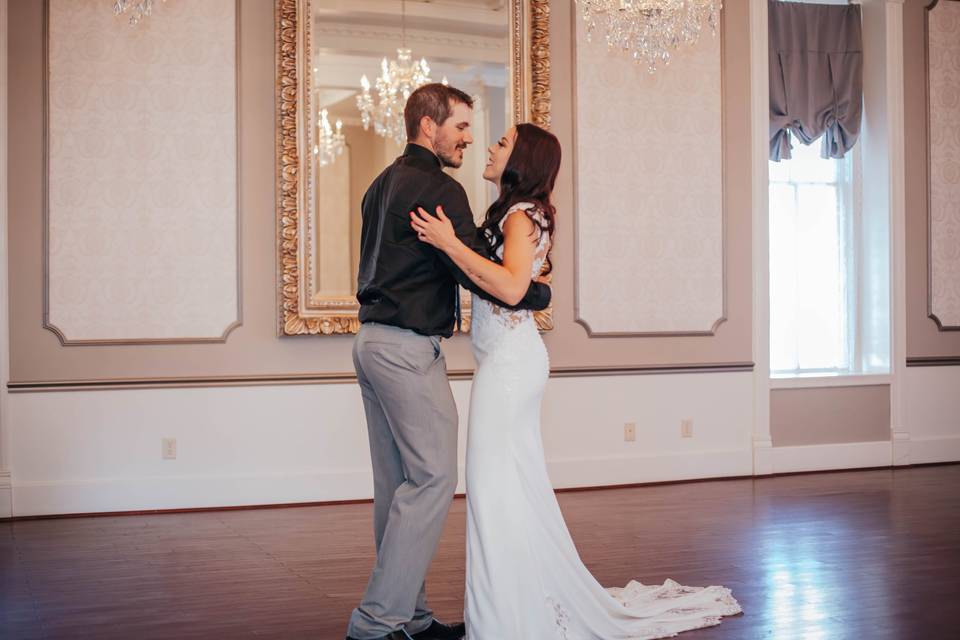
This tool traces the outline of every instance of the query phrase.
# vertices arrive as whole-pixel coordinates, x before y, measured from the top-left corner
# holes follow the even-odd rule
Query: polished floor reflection
[[[684,640],[853,640],[954,638],[960,595],[960,465],[835,473],[565,493],[559,499],[584,561],[604,585],[621,585],[632,579],[657,583],[670,576],[684,584],[722,584],[731,587],[746,612],[715,627],[680,635]],[[341,639],[349,612],[361,594],[373,559],[369,504],[301,508],[27,521],[0,524],[0,638],[224,638]],[[462,615],[465,501],[456,500],[427,583],[433,605],[441,619]]]

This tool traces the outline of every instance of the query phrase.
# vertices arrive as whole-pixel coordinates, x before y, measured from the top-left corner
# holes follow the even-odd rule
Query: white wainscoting
[[[372,483],[363,412],[358,390],[354,384],[89,391],[10,394],[7,430],[15,516],[92,512],[267,504],[371,498]],[[749,475],[753,473],[751,372],[554,378],[548,384],[543,411],[543,438],[554,487],[561,488]],[[907,368],[908,442],[910,463],[960,461],[960,367]],[[886,466],[892,464],[892,441],[785,447],[758,447],[761,466],[773,473]],[[460,459],[463,464],[470,381],[455,381],[452,388],[461,411]],[[161,460],[161,438],[177,438],[177,460]],[[637,441],[623,441],[623,424],[636,422]],[[680,438],[680,421],[693,420],[694,438]]]
[[[913,464],[960,461],[960,366],[932,366],[928,367],[909,367],[904,370],[906,402],[906,428],[910,439],[903,445],[909,453],[909,462]]]
[[[892,443],[888,441],[843,443],[816,445],[773,447],[765,450],[762,454],[766,459],[766,465],[772,473],[787,473],[890,466],[892,459]]]
[[[237,185],[237,45],[235,0],[181,0],[157,5],[153,16],[132,28],[99,0],[49,0],[48,33],[47,203],[46,286],[49,324],[65,341],[219,339],[239,320]]]
[[[960,366],[933,366],[929,367],[906,367],[902,369],[900,384],[904,385],[904,419],[901,431],[894,434],[891,441],[846,443],[802,446],[775,447],[757,450],[763,465],[773,473],[779,473],[903,465],[960,461],[960,396],[957,392],[960,387]]]
[[[650,75],[645,64],[637,64],[623,51],[608,52],[601,32],[588,43],[582,18],[575,16],[575,105],[576,257],[577,319],[594,334],[711,332],[724,316],[724,264],[722,122],[722,63],[720,34],[713,38],[707,28],[696,45],[676,52],[669,65]]]
[[[15,516],[27,515],[223,506],[371,498],[372,482],[364,419],[358,388],[354,384],[304,386],[276,386],[20,393],[10,395],[10,436]],[[675,374],[550,379],[543,408],[543,438],[555,487],[591,486],[751,474],[752,381],[750,372]],[[457,381],[452,384],[461,413],[460,459],[462,465],[470,381]],[[177,460],[161,460],[161,438],[177,438]],[[694,438],[680,438],[680,421],[693,419]],[[637,441],[624,442],[625,422],[636,422]]]

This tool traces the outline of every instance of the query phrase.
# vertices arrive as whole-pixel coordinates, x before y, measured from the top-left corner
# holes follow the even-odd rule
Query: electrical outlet
[[[681,437],[686,438],[693,438],[693,423],[692,419],[685,419],[681,421]]]
[[[624,423],[624,441],[631,442],[636,440],[636,423]]]
[[[162,438],[162,458],[171,460],[177,458],[177,449],[176,438]]]

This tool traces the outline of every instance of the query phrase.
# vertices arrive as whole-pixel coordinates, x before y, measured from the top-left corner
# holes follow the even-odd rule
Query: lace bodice
[[[485,349],[503,338],[502,333],[526,325],[535,327],[533,312],[528,310],[515,310],[500,306],[473,294],[472,299],[473,316],[471,332],[474,346]],[[536,224],[535,231],[538,235],[537,244],[531,269],[531,280],[539,275],[545,263],[550,247],[550,236]],[[543,215],[533,203],[523,202],[514,205],[499,223],[501,231],[508,217],[519,212],[525,212],[541,225],[545,222]],[[497,250],[498,257],[502,260],[504,248],[502,244]]]

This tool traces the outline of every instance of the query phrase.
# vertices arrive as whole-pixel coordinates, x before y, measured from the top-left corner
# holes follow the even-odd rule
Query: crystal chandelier
[[[118,16],[129,12],[129,23],[132,27],[139,23],[142,19],[151,15],[154,4],[154,0],[115,0],[113,7],[114,14]],[[160,0],[164,2],[167,0]]]
[[[328,110],[322,108],[318,122],[319,130],[318,143],[314,148],[314,153],[317,158],[321,167],[327,166],[335,161],[336,157],[342,154],[345,144],[345,137],[341,130],[342,128],[342,121],[338,119],[335,125],[335,131],[328,118]]]
[[[405,34],[405,1],[401,6],[401,47],[397,49],[397,59],[389,62],[384,57],[381,62],[381,75],[376,80],[377,101],[375,102],[370,91],[371,86],[366,74],[360,80],[362,92],[357,96],[357,105],[361,113],[362,125],[366,131],[372,123],[376,134],[393,139],[401,146],[406,140],[406,133],[403,112],[407,100],[412,92],[422,85],[432,82],[429,76],[430,70],[426,60],[412,61],[411,50],[406,47]],[[446,77],[442,81],[446,85]]]
[[[672,52],[684,45],[693,45],[698,41],[704,21],[715,36],[720,11],[722,7],[722,0],[575,0],[581,7],[582,16],[586,24],[588,41],[594,31],[599,29],[605,32],[608,49],[619,49],[629,53],[636,62],[646,62],[650,73],[655,72],[658,64],[669,65]]]

